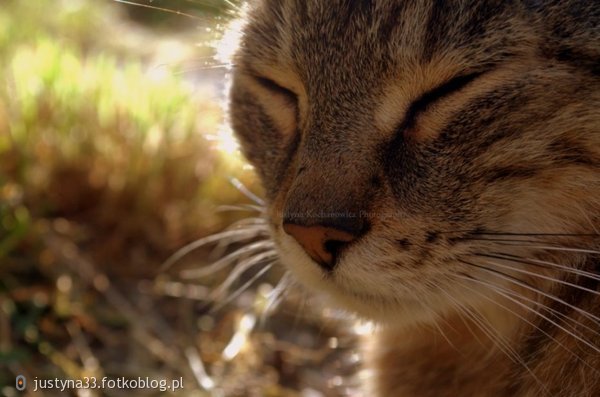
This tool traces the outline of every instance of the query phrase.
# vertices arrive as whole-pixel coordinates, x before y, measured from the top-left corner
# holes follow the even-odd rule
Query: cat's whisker
[[[202,17],[195,15],[168,8],[156,6],[151,5],[127,0],[112,0],[116,2],[129,5],[151,9],[181,16],[200,21],[205,22],[209,22],[212,20],[206,17]]]
[[[251,268],[262,263],[266,260],[277,258],[277,252],[273,250],[268,251],[259,253],[239,263],[228,276],[212,293],[213,300],[219,300],[235,281],[237,281],[242,274]]]
[[[521,247],[529,248],[546,250],[553,251],[573,252],[577,253],[588,254],[600,255],[600,251],[596,250],[579,248],[567,247],[561,247],[541,246],[523,246]]]
[[[487,238],[479,237],[458,237],[453,240],[474,241],[492,242],[503,243],[520,243],[543,244],[557,244],[557,243],[541,240],[522,239],[512,238],[501,238],[485,237]]]
[[[283,299],[286,292],[292,283],[292,277],[290,273],[286,272],[281,278],[276,285],[272,291],[270,291],[267,297],[267,302],[263,311],[260,318],[260,323],[262,327],[268,315],[276,308],[277,308]]]
[[[600,274],[590,272],[579,269],[566,266],[547,261],[540,260],[533,258],[525,258],[501,252],[494,252],[486,254],[476,252],[475,255],[485,257],[510,261],[527,265],[536,266],[547,268],[554,268],[566,273],[570,273],[595,280],[600,281]]]
[[[248,218],[241,219],[229,225],[224,231],[237,230],[243,230],[256,232],[257,236],[263,236],[268,235],[269,228],[266,219],[262,217],[246,217]]]
[[[265,218],[261,217],[249,217],[234,222],[227,227],[224,231],[237,230],[245,230],[249,232],[252,231],[255,238],[269,238],[269,229]],[[216,243],[215,247],[211,252],[211,257],[218,258],[222,256],[227,248],[228,247],[233,244],[239,242],[235,237],[231,238],[224,238]]]
[[[432,325],[448,343],[450,346],[458,352],[461,353],[459,349],[455,345],[447,336],[438,322],[444,322],[446,326],[447,326],[454,331],[456,331],[452,326],[445,318],[435,311],[430,311],[430,312],[436,320],[432,322],[431,326]],[[440,286],[433,282],[426,282],[425,287],[433,290],[438,291],[442,289]]]
[[[229,63],[225,64],[222,64],[210,65],[195,67],[192,68],[180,69],[173,73],[174,76],[183,76],[189,74],[205,71],[210,70],[224,69],[228,69],[232,67],[233,65]]]
[[[269,271],[276,262],[277,261],[273,261],[265,265],[262,269],[261,269],[251,278],[235,291],[229,295],[226,299],[220,302],[211,308],[210,313],[213,314],[234,300],[242,293],[245,291],[255,282],[267,272]]]
[[[436,319],[431,325],[435,328],[451,347],[459,353],[463,354],[459,348],[454,344],[446,334],[441,326],[438,322],[442,320],[445,324],[447,326],[455,332],[456,331],[449,322],[438,313],[434,311],[430,311]],[[434,283],[425,283],[430,287],[435,290],[441,290],[442,288]]]
[[[576,204],[574,204],[574,206],[585,219],[598,236],[600,236],[600,230],[599,230],[597,225],[590,217],[586,212],[582,205]]]
[[[242,6],[236,4],[230,0],[223,0],[224,3],[228,5],[235,11],[240,14],[243,10]]]
[[[519,354],[501,334],[493,328],[491,324],[480,314],[474,309],[478,316],[473,315],[472,320],[476,322],[480,328],[500,350],[502,352],[514,362],[523,367],[543,390],[547,392],[547,388],[544,384],[529,367],[524,359]],[[487,328],[487,332],[483,330]]]
[[[553,295],[536,288],[525,282],[502,272],[494,269],[487,268],[487,267],[475,264],[459,259],[460,262],[473,267],[480,269],[503,279],[513,284],[518,285],[535,293],[562,304],[580,313],[600,326],[600,318],[561,299]]]
[[[228,226],[226,230],[237,230],[244,229],[253,230],[257,233],[257,237],[260,236],[267,236],[269,231],[268,224],[267,220],[262,217],[248,217],[237,221]]]
[[[498,346],[494,341],[494,337],[491,335],[476,322],[473,319],[473,315],[467,306],[459,300],[442,288],[441,287],[438,291],[443,293],[454,306],[458,311],[459,316],[469,331],[477,340],[482,347],[486,348],[487,345],[481,339],[469,324],[469,320],[491,341],[498,347]],[[505,354],[507,353],[500,349],[500,350]]]
[[[184,1],[192,4],[196,4],[201,6],[213,9],[215,12],[219,12],[220,10],[218,7],[213,4],[212,4],[209,2],[198,0],[182,0]],[[226,4],[228,5],[232,5],[231,4],[227,2]]]
[[[264,208],[260,206],[256,205],[246,204],[242,204],[238,205],[220,205],[216,210],[217,212],[234,211],[245,211],[262,213],[264,210]],[[263,217],[258,219],[263,219],[263,222],[266,223],[266,221]]]
[[[596,334],[600,335],[600,331],[592,328],[561,312],[549,306],[545,305],[538,300],[533,299],[518,293],[508,288],[500,286],[501,285],[494,284],[494,287],[499,289],[508,294],[525,301],[545,311],[554,316],[562,318],[565,321],[569,321],[573,323],[572,325],[569,325],[574,332],[577,330],[577,327],[582,327]],[[461,275],[463,279],[464,277],[476,279],[476,277],[468,274],[462,273],[456,273]],[[486,281],[477,279],[482,282],[486,282]]]
[[[600,292],[566,281],[562,280],[552,277],[529,271],[513,266],[503,264],[496,262],[489,261],[485,261],[487,264],[509,270],[513,271],[530,276],[539,278],[556,283],[585,291],[590,293],[594,295],[600,296]],[[482,256],[481,254],[477,256]]]
[[[242,257],[258,253],[265,250],[273,251],[274,243],[269,240],[264,240],[247,245],[240,248],[211,264],[202,268],[185,270],[180,273],[180,277],[184,279],[195,279],[205,277],[216,273]]]
[[[502,353],[507,355],[512,361],[518,364],[519,362],[511,352],[505,350],[499,343],[498,338],[502,338],[499,334],[494,335],[493,328],[487,321],[487,326],[481,322],[486,320],[478,313],[476,309],[468,307],[442,288],[438,290],[444,294],[445,294],[449,301],[453,303],[462,314],[465,315],[466,319],[471,321]],[[467,322],[464,323],[483,346],[487,346],[485,344],[470,327]],[[513,351],[515,355],[517,353]]]
[[[562,326],[536,310],[501,291],[502,289],[497,286],[474,277],[466,277],[458,275],[456,276],[459,278],[477,283],[498,294],[509,300],[528,311],[546,320],[561,329],[568,334],[574,337],[594,350],[600,352],[599,348]],[[483,298],[491,302],[509,312],[535,328],[551,339],[585,365],[591,368],[596,372],[599,372],[577,354],[570,349],[554,337],[532,322],[523,316],[506,306],[496,300],[490,298],[479,291],[466,285],[462,284],[463,287],[477,294]]]
[[[472,329],[467,320],[470,317],[465,318],[465,312],[464,305],[458,300],[453,298],[452,296],[442,289],[439,289],[448,297],[450,302],[452,302],[454,306],[458,311],[459,317],[467,329],[474,337],[480,344],[481,346],[485,348],[485,344],[480,338],[474,330]]]
[[[250,191],[239,179],[235,178],[230,178],[230,183],[239,191],[244,195],[255,203],[260,206],[265,207],[266,204],[265,201],[255,194]]]
[[[499,288],[506,293],[511,295],[521,300],[523,300],[531,304],[539,307],[543,310],[548,312],[557,317],[559,317],[566,321],[569,321],[575,324],[569,326],[574,330],[572,331],[577,332],[577,327],[581,327],[586,329],[600,336],[600,330],[594,329],[581,322],[578,321],[559,311],[548,306],[542,304],[540,301],[529,298],[510,289],[495,285],[495,288]],[[458,273],[463,277],[476,278],[472,276],[460,273]]]
[[[160,273],[164,272],[186,256],[194,251],[212,243],[228,240],[230,244],[234,242],[240,242],[249,240],[257,237],[257,230],[253,228],[243,228],[245,229],[230,230],[205,237],[192,242],[179,249],[161,265],[158,271]]]
[[[520,236],[531,237],[593,237],[600,238],[600,233],[545,233],[523,232],[507,232],[485,231],[479,231],[475,232],[471,230],[455,230],[453,231],[442,231],[438,234],[450,234],[457,233],[464,234],[467,236],[503,236],[516,237]]]
[[[524,248],[552,251],[569,252],[587,254],[599,255],[600,251],[591,249],[576,247],[553,246],[545,245],[533,245],[538,243],[547,244],[552,244],[554,243],[541,241],[501,239],[465,238],[460,238],[457,240],[488,242],[503,246],[514,246]]]
[[[600,354],[600,348],[591,343],[580,336],[563,327],[558,323],[527,305],[526,305],[502,291],[502,289],[495,285],[475,278],[467,277],[463,277],[463,279],[476,282],[487,287],[494,292],[508,299],[527,310],[544,319],[569,335],[575,338]],[[553,340],[566,349],[566,347],[554,338],[552,338]],[[548,334],[540,328],[536,326],[535,327],[546,335]],[[567,348],[568,351],[572,353],[578,358],[580,357]]]
[[[515,363],[522,366],[543,389],[546,390],[545,386],[533,372],[522,357],[518,353],[502,335],[496,330],[493,327],[484,317],[473,308],[468,308],[467,306],[466,310],[472,314],[471,318],[497,347]]]
[[[224,63],[214,63],[214,54],[209,56],[197,57],[191,60],[179,60],[172,62],[161,62],[155,64],[149,69],[154,71],[163,69],[172,70],[178,70],[184,68],[183,70],[188,70],[199,67],[218,65],[222,65]],[[180,73],[174,73],[175,75]]]
[[[440,334],[443,338],[453,349],[459,353],[464,355],[458,347],[451,341],[443,330],[438,321],[433,321],[431,324]]]

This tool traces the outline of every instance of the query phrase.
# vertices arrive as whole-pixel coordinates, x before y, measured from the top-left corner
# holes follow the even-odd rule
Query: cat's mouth
[[[335,266],[331,268],[325,267],[315,261],[298,242],[285,233],[281,233],[276,236],[277,244],[281,260],[288,270],[303,284],[320,296],[325,295],[330,297],[335,306],[348,309],[353,312],[370,319],[384,320],[391,315],[396,318],[398,313],[413,313],[424,309],[420,290],[417,286],[423,280],[416,280],[414,272],[404,271],[401,266],[396,265],[395,271],[391,272],[386,270],[386,265],[378,262],[376,253],[369,257],[367,253],[366,242],[360,242],[337,258]]]

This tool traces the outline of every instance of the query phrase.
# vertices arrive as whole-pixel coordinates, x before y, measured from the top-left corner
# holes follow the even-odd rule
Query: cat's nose
[[[341,229],[334,226],[316,225],[312,225],[306,226],[291,222],[284,222],[283,227],[285,232],[294,238],[303,248],[306,253],[318,264],[325,270],[330,271],[335,267],[337,258],[341,251],[350,243],[362,235],[363,227],[362,223],[358,224],[350,231]]]

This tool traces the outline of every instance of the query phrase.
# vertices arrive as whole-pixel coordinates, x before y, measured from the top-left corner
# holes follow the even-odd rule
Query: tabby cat
[[[256,0],[249,5],[248,18],[236,58],[231,95],[231,120],[246,157],[253,164],[265,188],[271,232],[283,265],[306,287],[344,309],[378,323],[376,334],[365,343],[369,373],[365,396],[403,397],[480,396],[600,396],[600,5],[590,0]]]

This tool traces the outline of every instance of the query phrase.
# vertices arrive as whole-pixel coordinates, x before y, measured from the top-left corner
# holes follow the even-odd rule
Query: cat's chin
[[[421,302],[411,299],[405,299],[391,300],[381,296],[358,293],[344,290],[335,285],[330,285],[327,289],[321,292],[326,298],[331,305],[342,309],[363,319],[375,322],[381,325],[399,327],[408,327],[418,324],[431,323],[435,321],[436,315],[423,306]]]
[[[281,256],[284,265],[303,286],[310,291],[314,297],[325,300],[326,305],[340,309],[364,319],[384,325],[399,326],[409,326],[420,323],[429,323],[434,321],[436,314],[425,306],[420,296],[387,296],[377,291],[359,290],[351,288],[333,277],[329,277],[313,262],[309,259],[301,249],[294,244],[287,244],[283,241],[279,249],[286,254]]]

